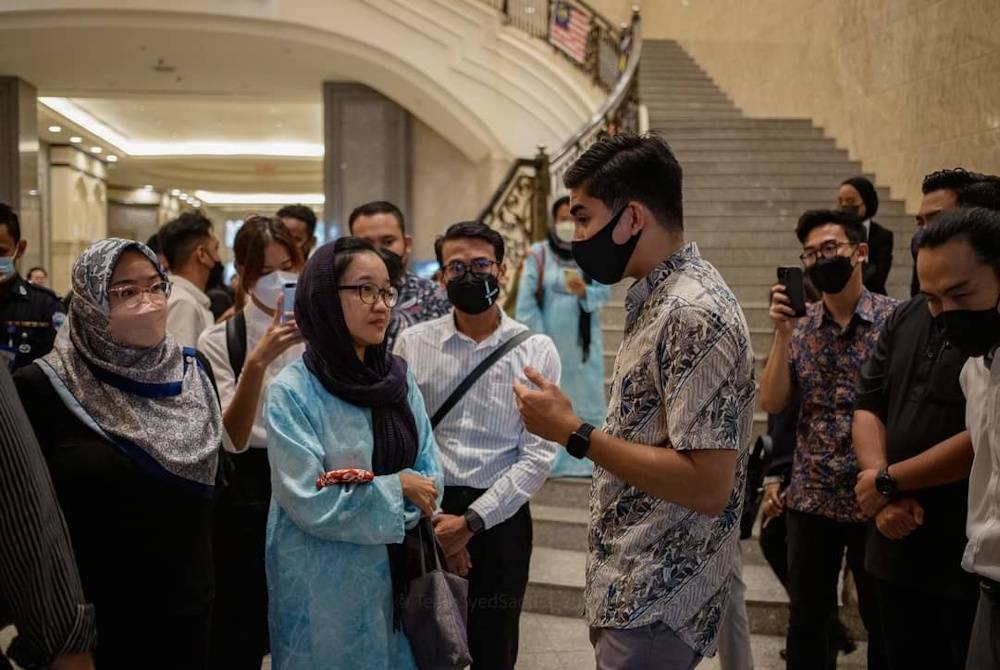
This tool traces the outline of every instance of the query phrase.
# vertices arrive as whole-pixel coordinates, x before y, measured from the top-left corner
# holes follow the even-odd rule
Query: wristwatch
[[[565,446],[569,454],[578,459],[584,458],[589,450],[591,434],[595,430],[595,426],[585,422],[571,434]]]
[[[875,480],[875,487],[879,494],[888,499],[892,499],[897,495],[898,491],[897,482],[888,472],[887,468],[883,468],[878,471]]]
[[[469,530],[476,536],[485,530],[485,525],[483,520],[478,513],[471,509],[469,509],[463,515]]]

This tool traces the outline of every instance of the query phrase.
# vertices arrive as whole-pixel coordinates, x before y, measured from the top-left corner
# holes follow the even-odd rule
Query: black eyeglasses
[[[398,291],[395,287],[381,288],[372,283],[365,283],[354,285],[338,285],[337,290],[356,290],[361,302],[368,305],[374,305],[380,297],[387,307],[392,308],[398,303]]]
[[[477,258],[468,263],[456,260],[449,263],[445,266],[444,270],[446,277],[453,279],[464,276],[467,272],[482,273],[480,274],[489,273],[493,265],[500,265],[497,261],[484,258]]]
[[[799,256],[801,262],[805,265],[813,265],[820,257],[828,259],[838,256],[841,248],[845,246],[856,246],[858,243],[850,242],[829,241],[821,245],[818,250],[808,251]]]

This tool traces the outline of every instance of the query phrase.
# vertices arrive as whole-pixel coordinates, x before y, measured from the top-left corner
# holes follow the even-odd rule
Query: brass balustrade
[[[591,25],[584,62],[580,63],[553,45],[555,50],[591,77],[594,83],[609,93],[606,100],[588,121],[553,154],[546,153],[546,147],[540,145],[534,158],[517,158],[478,219],[498,231],[505,241],[508,272],[502,300],[509,309],[516,295],[517,272],[525,253],[532,243],[545,239],[550,195],[563,193],[562,176],[581,153],[600,138],[622,132],[638,132],[638,67],[642,43],[639,7],[633,7],[632,21],[617,28],[582,1],[567,0],[566,4],[590,15]],[[505,23],[538,38],[548,40],[553,8],[558,3],[545,0],[479,0],[501,12]]]

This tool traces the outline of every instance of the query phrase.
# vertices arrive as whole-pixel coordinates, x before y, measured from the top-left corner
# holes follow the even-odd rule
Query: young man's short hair
[[[817,210],[807,210],[799,219],[795,231],[800,243],[804,244],[808,236],[814,229],[829,224],[838,225],[843,229],[848,240],[852,243],[857,244],[867,241],[867,235],[861,219],[853,214],[840,210]]]
[[[591,196],[601,201],[609,210],[616,211],[631,201],[638,201],[647,207],[661,225],[670,229],[683,230],[682,169],[667,143],[657,135],[620,134],[597,141],[572,164],[564,176],[564,185],[570,189],[583,188]]]
[[[287,217],[303,221],[306,225],[310,236],[315,236],[315,231],[317,224],[317,217],[314,211],[310,207],[299,204],[285,206],[278,210],[275,216],[280,220]]]
[[[450,226],[443,235],[439,236],[435,241],[435,252],[438,263],[443,266],[443,258],[442,253],[444,244],[448,241],[459,239],[481,239],[490,243],[494,249],[497,263],[503,263],[505,248],[504,241],[500,234],[485,224],[471,221],[457,223]]]
[[[16,212],[8,205],[0,203],[0,226],[6,226],[9,235],[15,244],[20,242],[21,236],[21,231],[18,217]]]
[[[1000,177],[984,174],[983,179],[959,188],[956,192],[956,206],[969,208],[974,207],[981,207],[995,211],[1000,211]]]
[[[348,222],[349,230],[353,236],[353,225],[356,220],[362,216],[373,216],[381,214],[387,214],[395,217],[400,227],[401,234],[405,235],[405,219],[403,213],[397,206],[390,202],[386,201],[374,201],[362,205],[354,209],[349,216]]]
[[[159,230],[158,237],[162,253],[166,259],[170,268],[175,269],[183,267],[197,247],[213,234],[213,226],[210,220],[202,214],[197,212],[188,212],[167,223]]]
[[[979,261],[992,267],[1000,278],[1000,212],[978,207],[976,208],[959,208],[942,213],[924,229],[919,241],[919,249],[936,248],[954,240],[965,240],[973,249]]]
[[[922,194],[927,194],[939,190],[952,190],[957,192],[961,188],[982,180],[985,176],[978,173],[967,170],[960,168],[939,170],[931,173],[925,176],[922,183]]]

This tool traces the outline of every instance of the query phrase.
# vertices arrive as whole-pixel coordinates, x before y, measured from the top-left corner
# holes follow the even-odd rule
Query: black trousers
[[[868,634],[868,670],[883,670],[887,667],[877,612],[876,598],[872,581],[864,567],[865,544],[868,530],[866,523],[840,522],[817,515],[787,510],[788,541],[788,586],[790,601],[790,618],[787,641],[787,669],[817,670],[836,667],[836,658],[830,655],[829,633],[831,619],[837,616],[837,586],[845,551],[857,587],[860,614]]]
[[[977,606],[977,599],[932,595],[921,590],[890,583],[873,577],[876,588],[879,618],[890,670],[906,670],[924,667],[939,670],[964,670]]]
[[[529,505],[525,504],[509,519],[472,538],[468,545],[472,566],[469,576],[468,640],[473,661],[472,670],[512,670],[517,662],[520,615],[528,579],[532,544],[532,526]],[[460,516],[484,491],[462,487],[446,487],[442,504],[443,512]]]
[[[267,587],[264,560],[266,527],[270,494],[270,472],[266,449],[250,448],[243,453],[232,455],[234,467],[216,507],[214,530],[214,550],[216,595],[213,612],[212,645],[212,670],[260,670],[263,659],[269,649]]]

